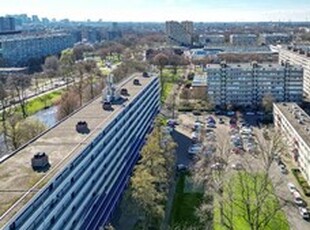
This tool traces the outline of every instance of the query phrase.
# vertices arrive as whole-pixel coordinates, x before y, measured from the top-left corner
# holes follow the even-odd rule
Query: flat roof
[[[226,68],[237,69],[252,69],[253,67],[254,66],[250,63],[226,63]],[[271,63],[258,63],[258,66],[255,68],[260,68],[258,69],[264,68],[268,70],[269,69],[276,69],[281,70],[285,68],[286,67],[279,64]],[[212,69],[219,69],[221,68],[221,64],[207,64],[205,70]],[[294,69],[302,70],[302,67],[295,65],[290,65],[291,68],[296,68]]]
[[[106,111],[102,109],[102,97],[100,96],[67,119],[57,125],[42,136],[17,153],[0,164],[0,219],[0,228],[4,226],[9,220],[17,212],[56,174],[65,167],[67,163],[80,153],[99,133],[105,127],[124,109],[124,105],[113,105],[113,111]],[[146,78],[141,77],[141,73],[132,75],[132,76],[116,86],[119,88],[127,88],[129,96],[125,104],[130,103],[138,94],[145,87],[154,79],[154,77]],[[31,166],[31,158],[38,152],[44,152],[48,155],[51,166],[47,172],[38,173],[33,170]],[[86,121],[90,130],[89,134],[85,135],[77,133],[75,127],[78,121]],[[133,79],[138,78],[140,82],[140,86],[133,85]]]
[[[310,145],[310,134],[306,131],[306,127],[310,129],[310,116],[299,106],[295,103],[275,103],[276,107],[278,108],[288,121],[299,134],[300,136],[304,141],[307,145]],[[304,121],[303,124],[300,124],[298,120],[292,112],[294,109],[294,107],[296,111],[300,111],[302,115]]]

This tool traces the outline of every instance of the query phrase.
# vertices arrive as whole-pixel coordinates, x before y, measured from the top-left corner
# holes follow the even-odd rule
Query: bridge
[[[133,168],[139,158],[139,152],[145,141],[145,137],[152,127],[153,121],[160,109],[160,86],[158,77],[143,77],[139,74],[131,77],[117,86],[119,88],[126,88],[128,92],[126,99],[123,103],[113,104],[113,110],[107,111],[102,109],[102,97],[97,98],[63,121],[0,164],[0,228],[13,230],[15,229],[98,229],[108,222],[121,196],[129,181]],[[37,152],[44,152],[49,156],[50,168],[45,172],[39,172],[32,170],[31,159]],[[76,124],[80,121],[87,121],[89,129],[89,134],[81,134],[76,131]],[[134,79],[139,79],[140,85],[133,84]]]

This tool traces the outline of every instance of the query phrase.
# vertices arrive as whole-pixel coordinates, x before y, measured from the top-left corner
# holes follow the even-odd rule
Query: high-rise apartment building
[[[0,17],[0,33],[3,32],[8,32],[15,31],[15,18],[11,17]]]
[[[14,35],[6,37],[0,38],[0,58],[2,58],[6,66],[13,67],[21,67],[29,65],[29,60],[34,59],[41,59],[46,57],[46,56],[58,54],[63,50],[67,48],[73,47],[75,40],[72,34],[62,33],[52,33],[54,34],[31,35]]]
[[[301,66],[304,70],[303,81],[303,91],[305,96],[309,98],[310,98],[310,52],[303,49],[299,49],[294,47],[281,47],[279,50],[279,63],[285,62],[288,61],[292,64],[294,65]]]
[[[256,107],[260,105],[264,96],[269,94],[273,97],[275,101],[280,102],[286,101],[291,102],[302,102],[302,83],[303,71],[301,67],[293,66],[287,64],[283,65],[265,64],[258,64],[254,62],[251,64],[231,64],[229,65],[225,63],[208,65],[205,69],[207,76],[207,91],[210,99],[216,106],[245,106]]]
[[[144,78],[139,74],[127,79],[116,87],[114,93],[119,94],[120,89],[126,89],[129,95],[112,103],[112,109],[104,110],[101,96],[44,134],[0,164],[0,186],[2,190],[9,190],[13,188],[21,192],[12,193],[8,196],[1,194],[0,199],[0,207],[6,210],[6,215],[2,215],[0,219],[0,228],[6,230],[28,229],[47,230],[74,229],[97,230],[109,223],[111,217],[122,196],[124,190],[128,185],[133,169],[139,158],[139,152],[146,141],[146,137],[153,125],[154,120],[160,109],[160,88],[159,79],[155,76]],[[32,168],[32,157],[38,152],[43,152],[47,155],[50,165],[47,171],[39,173]],[[86,121],[87,133],[78,133],[76,126],[80,121]],[[139,85],[133,84],[134,80],[139,80]]]
[[[184,46],[189,46],[192,44],[193,32],[194,31],[193,26],[193,22],[187,21],[182,22],[180,23],[176,21],[167,21],[166,24],[166,30],[167,42],[170,44]]]

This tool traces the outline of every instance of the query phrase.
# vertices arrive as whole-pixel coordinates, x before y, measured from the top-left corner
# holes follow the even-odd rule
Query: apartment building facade
[[[0,33],[3,32],[8,32],[15,31],[15,18],[11,17],[0,17]]]
[[[107,224],[116,207],[120,200],[122,194],[129,182],[132,171],[139,158],[139,152],[145,142],[145,137],[152,127],[154,120],[160,109],[160,89],[159,78],[155,77],[140,80],[141,86],[132,85],[132,80],[124,85],[128,90],[130,99],[125,104],[115,105],[113,111],[105,112],[104,117],[109,120],[102,124],[104,127],[97,128],[95,137],[89,141],[84,141],[85,145],[82,150],[77,149],[78,153],[75,158],[68,162],[63,169],[56,174],[27,204],[24,208],[19,211],[5,226],[3,230],[26,229],[48,229],[52,230],[65,229],[79,229],[90,230],[99,229]],[[101,119],[100,110],[102,110],[101,97],[90,105],[92,111],[98,111],[91,116],[96,118],[96,120]],[[89,110],[86,108],[80,111],[84,114],[89,114]],[[67,132],[62,129],[63,136]],[[59,143],[59,145],[64,145],[64,143]]]
[[[257,35],[253,34],[231,34],[229,38],[230,44],[238,46],[255,46],[257,43]]]
[[[290,34],[280,33],[273,33],[271,34],[260,34],[259,37],[259,43],[261,44],[270,45],[283,44],[287,44],[291,42],[292,42],[293,38]]]
[[[301,66],[304,70],[303,77],[303,88],[304,96],[310,98],[310,53],[309,51],[307,52],[302,49],[300,49],[292,47],[281,47],[279,50],[279,62],[280,64],[284,62],[289,61],[291,65],[292,64],[297,66]]]
[[[302,82],[303,72],[302,68],[296,66],[286,65],[257,64],[256,62],[249,64],[227,64],[225,63],[208,65],[204,70],[207,76],[207,90],[209,98],[215,105],[223,107],[231,105],[232,106],[237,106],[256,107],[260,106],[263,98],[267,95],[271,95],[275,101],[279,102],[286,101],[296,102],[298,103],[302,101]]]
[[[14,35],[6,37],[0,38],[0,58],[3,59],[4,63],[6,67],[23,67],[29,65],[29,60],[34,59],[41,59],[47,56],[51,55],[55,55],[59,53],[63,50],[74,46],[75,40],[72,34],[62,33],[56,33],[54,34],[30,35]]]
[[[310,122],[310,118],[297,104],[293,103],[275,103],[273,107],[274,121],[275,126],[276,130],[280,132],[285,139],[285,143],[287,143],[291,157],[295,163],[299,168],[309,184],[310,184]]]
[[[189,21],[185,21],[180,23],[176,21],[166,21],[166,31],[167,41],[169,44],[181,46],[189,46],[192,44],[193,32],[194,31],[193,26],[193,22]]]
[[[225,36],[220,34],[213,34],[211,35],[203,34],[199,36],[199,43],[202,45],[224,45],[225,41]]]

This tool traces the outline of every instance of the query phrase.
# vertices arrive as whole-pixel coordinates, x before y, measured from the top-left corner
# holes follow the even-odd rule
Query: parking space
[[[240,170],[247,166],[247,170],[260,172],[259,171],[263,170],[262,158],[257,150],[258,142],[258,138],[263,138],[264,129],[260,125],[261,115],[245,114],[233,114],[229,116],[225,115],[205,114],[202,116],[195,116],[190,113],[180,114],[178,120],[180,124],[176,129],[174,134],[179,145],[178,152],[178,163],[185,164],[190,167],[195,160],[195,156],[202,151],[202,154],[215,156],[217,147],[224,148],[226,146],[229,151],[226,164],[228,164],[229,170]],[[306,218],[306,209],[299,208],[307,203],[300,201],[297,193],[292,193],[288,190],[287,183],[291,181],[289,172],[284,163],[275,157],[275,161],[272,165],[270,171],[271,180],[274,185],[277,194],[282,198],[292,202],[285,206],[284,209],[291,227],[291,229],[310,229],[310,223],[303,219],[303,214]],[[220,170],[222,162],[214,162],[209,166]]]

